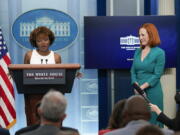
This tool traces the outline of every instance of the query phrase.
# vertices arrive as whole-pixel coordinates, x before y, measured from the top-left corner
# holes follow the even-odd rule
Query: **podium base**
[[[37,110],[36,106],[41,100],[44,95],[45,94],[24,94],[25,100],[25,111],[26,115],[27,123],[28,126],[33,125],[37,123],[39,123],[39,119],[37,117]]]

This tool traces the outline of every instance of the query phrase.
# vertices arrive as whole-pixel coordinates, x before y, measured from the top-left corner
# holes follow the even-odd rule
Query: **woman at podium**
[[[30,34],[30,36],[29,40],[31,44],[35,49],[26,52],[24,59],[24,64],[59,64],[63,61],[61,61],[61,56],[53,51],[48,48],[53,44],[53,43],[55,39],[55,35],[54,34],[51,30],[46,27],[42,26],[35,28]],[[25,98],[26,106],[28,106],[26,109],[26,115],[29,116],[33,116],[34,112],[35,109],[33,105],[41,100],[41,99],[43,95],[43,91],[42,94],[25,94]],[[35,120],[34,119],[33,117],[27,117],[27,119],[28,125],[29,125],[33,124]],[[45,86],[47,91],[48,86],[49,87],[54,88],[54,86],[50,85],[49,86],[47,85],[41,86],[43,85],[39,85],[38,89],[39,91],[40,87],[45,90]],[[82,76],[82,74],[78,72],[76,75],[78,78]],[[60,90],[65,89],[64,86]],[[58,85],[58,89],[60,89],[59,87]],[[57,89],[56,86],[55,89]],[[69,89],[71,89],[70,87]],[[64,91],[63,92],[64,94]]]
[[[27,52],[26,52],[24,60],[24,64],[60,64],[61,62],[61,56],[59,54],[52,52],[54,51],[49,50],[49,48],[52,44],[53,43],[55,38],[54,34],[51,30],[46,27],[42,26],[38,27],[31,32],[30,37],[29,39],[32,46],[36,48],[36,49],[31,50]]]
[[[61,62],[61,56],[53,51],[51,50],[49,50],[49,48],[53,43],[55,39],[54,33],[48,28],[44,26],[39,26],[41,27],[38,27],[31,32],[29,40],[32,46],[37,49],[29,50],[31,51],[26,52],[24,60],[24,64],[60,64]],[[77,78],[81,78],[83,76],[82,73],[78,72],[77,72],[76,76]]]
[[[29,40],[31,44],[35,49],[31,50],[26,52],[24,59],[24,64],[60,64],[61,62],[61,57],[60,55],[53,52],[54,51],[49,50],[49,48],[53,43],[55,39],[54,33],[49,29],[47,27],[41,26],[33,30],[30,34]],[[36,103],[40,101],[43,96],[43,94],[38,94],[34,93],[36,94],[25,94],[25,100],[26,106],[31,106],[29,107],[32,109],[30,109],[27,107],[26,107],[27,123],[29,125],[35,124],[36,118],[34,118],[34,109],[35,111],[34,103]]]

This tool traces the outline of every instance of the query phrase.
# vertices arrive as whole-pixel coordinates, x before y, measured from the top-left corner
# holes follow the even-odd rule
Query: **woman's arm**
[[[32,55],[32,51],[27,51],[29,52],[26,52],[24,59],[24,64],[30,64],[30,60]]]
[[[55,53],[54,52],[55,60],[56,65],[57,64],[61,64],[61,56],[59,54]]]
[[[139,50],[138,48],[135,52],[133,59],[134,59],[132,64],[130,72],[131,72],[131,84],[136,83],[138,84],[136,77],[135,63],[135,60],[137,56],[137,52],[139,52]]]
[[[164,114],[159,108],[158,106],[150,103],[149,106],[150,104],[151,111],[156,113],[158,115],[157,120],[158,121],[164,124],[171,129],[175,128],[174,127],[174,119],[171,119]]]
[[[149,78],[146,83],[150,85],[149,86],[153,87],[160,79],[160,78],[164,71],[165,59],[165,54],[163,50],[159,50],[161,51],[158,51],[158,54],[156,58],[156,63],[154,69],[154,71],[152,77]]]

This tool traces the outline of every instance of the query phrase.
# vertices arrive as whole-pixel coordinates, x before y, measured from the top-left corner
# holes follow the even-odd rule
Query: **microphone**
[[[41,59],[41,64],[43,64],[43,59]]]
[[[133,88],[147,101],[147,103],[150,103],[149,99],[147,98],[145,92],[135,83],[133,83]]]
[[[48,63],[48,59],[45,59],[46,63],[47,65]]]

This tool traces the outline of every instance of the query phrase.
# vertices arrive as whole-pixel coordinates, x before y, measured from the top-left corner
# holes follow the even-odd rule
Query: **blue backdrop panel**
[[[110,81],[108,77],[108,71],[106,70],[98,70],[98,79],[99,79],[98,83],[99,87],[99,92],[98,90],[99,94],[99,129],[106,128],[107,126],[107,122],[108,124],[109,117],[111,113],[111,96],[110,85],[109,81]]]
[[[123,99],[125,99],[129,97],[134,94],[133,89],[131,84],[130,71],[127,69],[123,69],[125,70],[115,70],[114,76],[115,84],[114,82],[115,86],[115,103],[120,100]]]
[[[144,23],[151,23],[155,24],[159,32],[161,43],[159,47],[164,48],[166,55],[166,68],[176,67],[176,24],[176,16],[103,16],[97,17],[85,17],[85,31],[84,35],[85,41],[85,68],[120,69],[128,69],[131,67],[135,50],[140,47],[140,43],[138,35],[138,30],[140,26]]]

